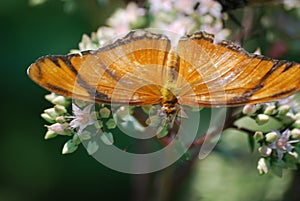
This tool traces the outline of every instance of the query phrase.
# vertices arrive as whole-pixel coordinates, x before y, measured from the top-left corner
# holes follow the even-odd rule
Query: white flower
[[[189,17],[187,17],[183,15],[178,14],[176,20],[172,20],[172,22],[170,23],[166,23],[159,21],[156,22],[155,26],[160,28],[166,30],[177,33],[178,34],[183,35],[187,33],[196,26],[196,25],[193,19]]]
[[[115,31],[116,33],[121,34],[127,33],[131,28],[130,26],[131,24],[136,22],[138,18],[145,15],[145,10],[141,8],[140,8],[134,3],[132,2],[127,5],[126,9],[117,9],[113,15],[107,20],[107,24],[112,27]]]
[[[284,7],[288,10],[291,10],[292,8],[296,8],[300,9],[299,0],[283,0]]]
[[[170,0],[149,0],[150,8],[150,12],[153,13],[157,13],[159,11],[171,11],[172,9],[172,1]]]
[[[197,1],[195,0],[176,0],[178,1],[174,1],[174,6],[177,11],[179,11],[184,12],[184,13],[189,15],[193,13],[194,11],[194,6],[196,5]]]
[[[79,128],[78,132],[79,134],[88,126],[96,123],[96,121],[95,114],[92,112],[93,104],[88,105],[82,109],[78,107],[74,104],[72,104],[72,107],[74,115],[75,115],[73,120],[71,121],[69,125],[73,128]]]
[[[221,10],[222,10],[222,6],[217,1],[213,0],[199,0],[200,5],[199,6],[197,10],[201,16],[202,15],[209,14],[215,17],[216,18],[220,19],[222,15]]]

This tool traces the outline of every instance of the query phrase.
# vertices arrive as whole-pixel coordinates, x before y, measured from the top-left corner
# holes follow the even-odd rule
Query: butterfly
[[[180,37],[176,44],[173,44],[169,37],[163,34],[154,33],[144,30],[136,30],[130,32],[125,36],[112,43],[95,50],[84,51],[79,54],[71,54],[64,56],[49,56],[41,57],[28,68],[28,75],[32,80],[49,91],[68,97],[89,101],[95,101],[101,103],[140,106],[156,104],[160,104],[166,115],[177,114],[181,105],[206,107],[235,106],[267,102],[286,97],[295,93],[300,90],[300,64],[293,62],[272,59],[261,55],[248,53],[244,49],[230,41],[224,40],[218,43],[214,43],[214,35],[202,31]]]

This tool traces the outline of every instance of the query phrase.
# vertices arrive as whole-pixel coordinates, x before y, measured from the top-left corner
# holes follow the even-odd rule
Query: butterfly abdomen
[[[171,50],[168,55],[167,57],[166,68],[166,81],[164,86],[162,87],[161,92],[162,98],[161,102],[162,106],[168,115],[174,113],[177,109],[176,105],[178,104],[178,100],[175,92],[176,86],[176,81],[178,76],[179,62],[179,57],[177,53],[173,50]]]

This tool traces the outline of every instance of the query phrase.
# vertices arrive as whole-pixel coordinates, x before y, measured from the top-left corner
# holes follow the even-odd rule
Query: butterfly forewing
[[[29,67],[28,72],[29,77],[38,84],[43,87],[52,92],[68,97],[74,96],[81,99],[85,100],[89,100],[89,95],[85,88],[79,87],[74,92],[74,87],[76,83],[76,79],[78,68],[82,62],[86,59],[86,56],[72,55],[67,56],[49,56],[43,57],[39,59]]]
[[[170,48],[170,42],[168,38],[163,35],[146,32],[131,32],[126,36],[109,45],[94,51],[87,51],[80,55],[77,54],[65,56],[51,56],[40,59],[30,67],[29,76],[36,82],[45,88],[54,92],[65,96],[87,100],[95,100],[99,102],[114,103],[128,103],[131,105],[143,105],[159,103],[161,98],[160,89],[165,79],[163,73],[167,55]]]

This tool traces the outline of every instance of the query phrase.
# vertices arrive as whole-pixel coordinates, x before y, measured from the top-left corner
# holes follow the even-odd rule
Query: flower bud
[[[295,118],[296,119],[300,119],[300,113],[296,113]]]
[[[48,130],[45,135],[44,138],[45,140],[56,137],[57,135],[58,134],[51,130]]]
[[[271,143],[276,141],[278,137],[278,134],[275,132],[270,132],[265,135],[266,139],[267,142]]]
[[[269,120],[269,116],[265,114],[258,114],[255,120],[257,121],[255,122],[259,125],[262,125],[268,122]]]
[[[55,124],[50,125],[52,126],[47,126],[48,129],[56,133],[62,135],[66,135],[70,133],[68,132],[66,132],[66,128],[68,128],[69,124],[67,123],[62,123],[64,124],[59,123],[55,123]]]
[[[288,113],[290,109],[290,106],[288,105],[281,105],[278,109],[278,115],[284,115]]]
[[[70,103],[69,99],[63,96],[57,95],[59,96],[57,96],[50,102],[53,103],[55,105],[68,106]]]
[[[92,133],[89,131],[85,130],[81,133],[80,134],[79,136],[80,140],[87,140],[91,139]]]
[[[276,110],[275,111],[276,107],[275,105],[268,105],[264,110],[264,114],[269,115],[270,115],[274,114]]]
[[[96,141],[89,141],[87,145],[87,151],[89,155],[91,155],[95,153],[99,148],[99,146]]]
[[[42,113],[41,116],[43,119],[50,123],[55,123],[56,122],[55,119],[53,119],[50,115],[46,113]]]
[[[45,109],[44,112],[45,113],[49,115],[50,117],[54,119],[58,116],[59,116],[56,112],[54,108],[47,108],[49,109]]]
[[[254,114],[257,110],[258,109],[257,105],[253,104],[246,104],[243,108],[243,114],[250,115]]]
[[[51,101],[56,97],[58,96],[54,93],[50,93],[50,94],[45,95],[45,99],[49,101],[49,102],[53,102]]]
[[[63,116],[59,116],[54,120],[58,123],[64,123],[65,121],[65,117]]]
[[[116,124],[114,120],[115,119],[109,119],[106,123],[106,125],[108,129],[112,129],[116,128]]]
[[[260,174],[264,174],[268,173],[269,169],[268,164],[265,158],[260,158],[258,162],[258,164],[257,168]]]
[[[256,141],[260,141],[260,140],[264,139],[264,136],[262,132],[260,131],[256,131],[253,137]]]
[[[291,138],[294,139],[300,139],[300,129],[296,128],[295,128],[291,130]]]
[[[94,125],[96,129],[101,129],[103,126],[103,122],[101,120],[97,120]]]
[[[78,146],[78,145],[75,144],[72,139],[70,140],[68,140],[64,145],[62,150],[62,154],[67,154],[72,153],[77,150]]]
[[[297,159],[298,159],[299,156],[297,152],[289,152],[290,155]]]
[[[293,126],[296,128],[300,129],[300,119],[298,119],[294,122]]]
[[[260,147],[259,146],[258,150],[261,155],[265,157],[270,156],[272,152],[272,149],[269,147],[264,145]]]
[[[113,136],[111,132],[103,132],[101,136],[100,137],[104,144],[108,145],[112,145],[114,142]]]
[[[289,113],[286,113],[286,115],[281,116],[281,121],[284,125],[288,125],[295,121],[295,116],[291,113],[287,112]]]
[[[108,118],[109,117],[111,112],[108,108],[104,107],[105,108],[101,108],[99,112],[100,112],[100,116],[103,118]]]
[[[60,105],[55,105],[54,108],[55,112],[59,115],[62,115],[67,113],[67,110],[64,106]]]

